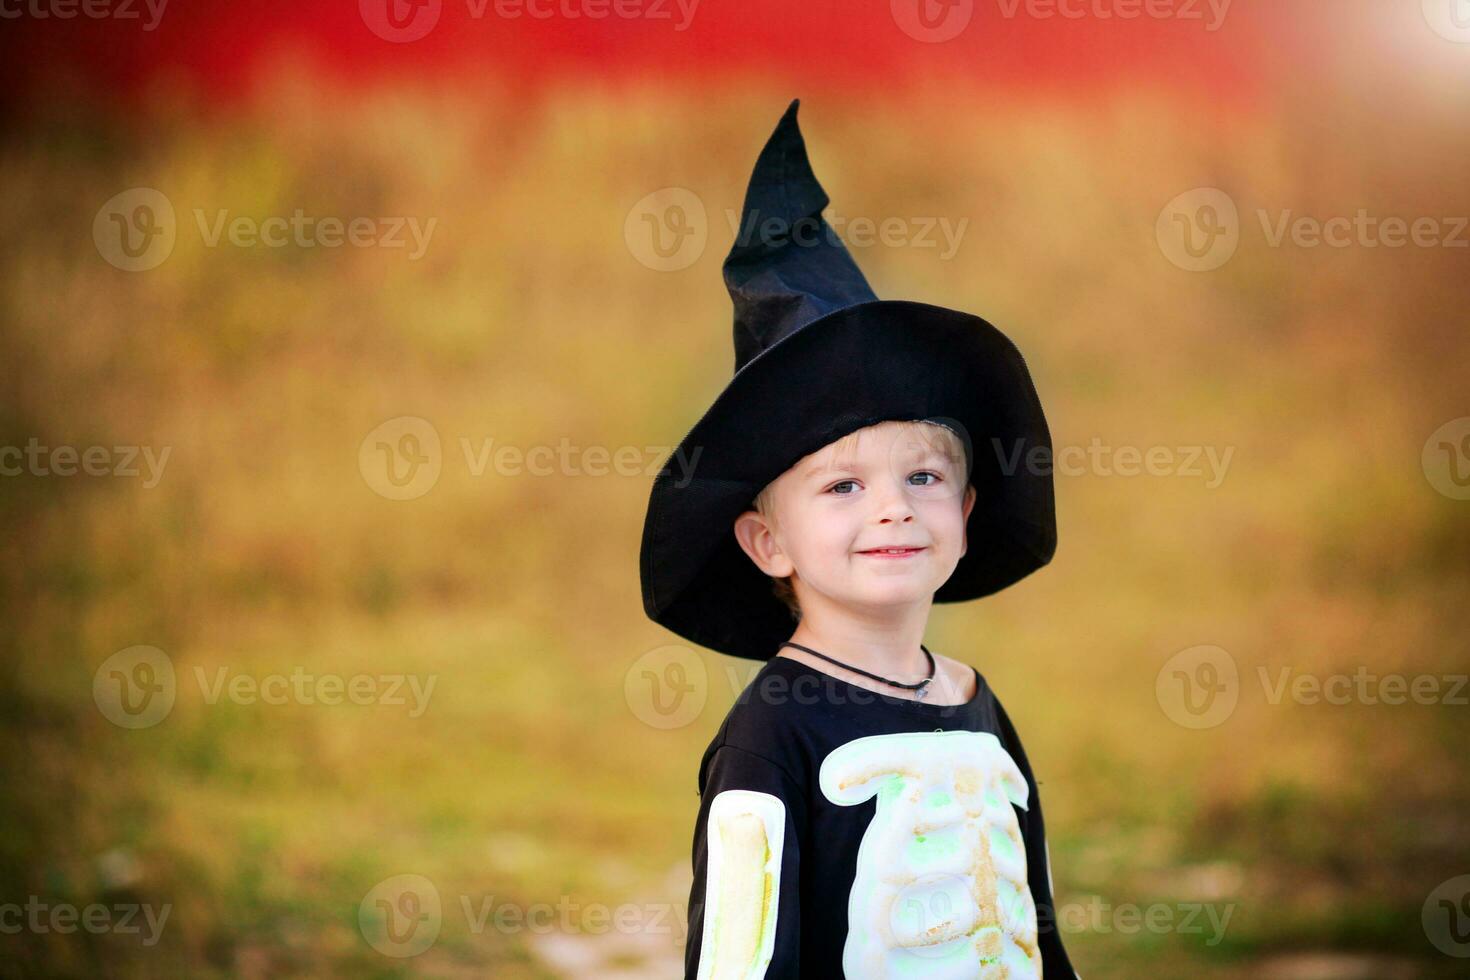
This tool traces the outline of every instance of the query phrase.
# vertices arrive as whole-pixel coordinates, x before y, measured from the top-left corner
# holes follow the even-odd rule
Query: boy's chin
[[[927,588],[926,583],[914,583],[896,584],[856,590],[845,597],[847,602],[856,607],[873,608],[891,607],[898,608],[931,601],[938,587]]]

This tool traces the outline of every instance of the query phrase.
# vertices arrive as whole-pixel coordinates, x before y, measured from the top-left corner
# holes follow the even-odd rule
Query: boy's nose
[[[890,487],[882,492],[877,504],[878,523],[910,522],[915,518],[908,495],[901,487]]]

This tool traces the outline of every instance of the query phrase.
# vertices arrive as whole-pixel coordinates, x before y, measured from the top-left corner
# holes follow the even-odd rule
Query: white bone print
[[[849,980],[920,977],[930,980],[1039,980],[1042,974],[1034,903],[1028,885],[1024,843],[1012,805],[1027,808],[1028,786],[1015,762],[993,734],[958,731],[883,735],[859,738],[832,751],[821,765],[819,781],[823,794],[836,805],[854,805],[877,795],[876,812],[860,844],[856,872],[849,898],[849,927],[842,967]]]
[[[719,793],[712,801],[708,815],[705,907],[698,980],[759,980],[763,978],[773,955],[785,826],[785,807],[780,799],[770,794],[743,790],[729,790]]]

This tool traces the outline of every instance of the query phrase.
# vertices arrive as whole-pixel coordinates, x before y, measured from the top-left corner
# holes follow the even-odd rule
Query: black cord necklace
[[[931,653],[921,643],[921,649],[927,658],[929,666],[929,673],[927,677],[914,684],[901,683],[844,663],[813,649],[791,641],[786,641],[781,646],[790,646],[808,653],[823,660],[879,682],[898,688],[915,692],[916,699],[922,700],[928,692],[928,687],[934,679],[936,671],[936,663]]]

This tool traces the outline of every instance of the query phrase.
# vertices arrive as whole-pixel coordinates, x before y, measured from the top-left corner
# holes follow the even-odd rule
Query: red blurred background
[[[891,91],[909,82],[935,79],[1080,98],[1138,85],[1208,93],[1213,105],[1249,100],[1279,83],[1281,74],[1316,71],[1350,3],[1292,0],[1229,3],[1212,9],[1209,0],[1174,0],[1175,17],[1124,19],[1094,16],[1086,0],[1034,8],[1051,16],[1030,16],[1004,1],[967,5],[972,19],[954,38],[921,44],[895,26],[898,3],[868,3],[705,0],[689,12],[673,0],[645,0],[646,17],[534,17],[523,8],[518,17],[496,16],[494,1],[445,0],[432,27],[418,40],[386,45],[367,25],[371,7],[404,0],[267,0],[246,4],[214,0],[173,0],[152,31],[144,0],[131,0],[137,30],[123,38],[108,20],[20,17],[4,24],[11,50],[2,71],[9,98],[38,99],[63,78],[93,94],[134,97],[151,86],[184,82],[216,102],[239,97],[282,59],[308,62],[322,78],[350,85],[442,82],[463,86],[489,76],[528,91],[581,77],[610,82],[631,78],[694,86],[747,72],[783,78],[798,91]],[[1268,55],[1283,48],[1293,52],[1289,62]],[[405,21],[413,8],[398,8]]]

